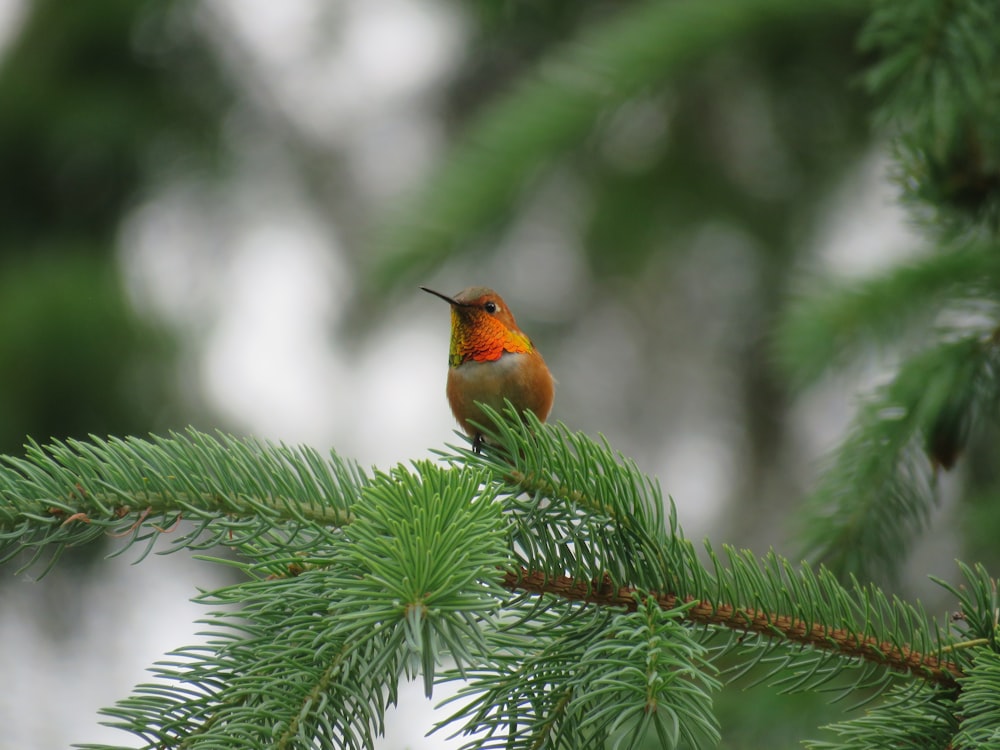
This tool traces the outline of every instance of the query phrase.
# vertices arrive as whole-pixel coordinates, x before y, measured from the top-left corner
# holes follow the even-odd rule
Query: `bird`
[[[449,303],[451,307],[451,332],[446,393],[452,411],[459,425],[472,440],[472,450],[479,454],[486,439],[477,422],[488,429],[493,423],[475,404],[480,402],[499,412],[505,408],[505,399],[510,401],[518,412],[531,411],[542,423],[548,418],[554,399],[555,381],[537,348],[526,334],[520,330],[511,311],[498,293],[488,287],[469,287],[452,297],[425,287],[419,288]]]

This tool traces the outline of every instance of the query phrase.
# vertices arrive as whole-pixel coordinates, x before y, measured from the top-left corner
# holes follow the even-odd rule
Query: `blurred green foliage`
[[[108,433],[136,433],[188,420],[171,416],[172,348],[165,333],[152,322],[135,317],[116,271],[116,238],[122,218],[157,178],[181,162],[206,162],[217,143],[218,121],[226,101],[203,41],[193,32],[189,4],[108,0],[82,3],[36,0],[27,4],[23,21],[0,60],[0,321],[0,452],[16,452],[28,434],[38,439]]]
[[[108,257],[123,211],[137,199],[152,170],[169,168],[169,161],[213,145],[225,91],[213,83],[210,59],[182,10],[185,4],[104,0],[83,4],[41,0],[29,4],[25,23],[0,62],[0,160],[5,176],[0,185],[0,246],[5,254],[48,252],[68,254],[86,252]]]
[[[478,248],[510,225],[548,177],[559,175],[580,192],[582,248],[593,278],[604,282],[614,275],[633,279],[649,271],[664,254],[682,253],[690,245],[691,233],[709,222],[733,225],[760,242],[763,278],[779,280],[792,268],[786,264],[807,247],[804,231],[831,189],[870,144],[868,104],[856,85],[863,67],[853,49],[863,11],[861,4],[828,2],[806,5],[785,0],[721,1],[710,3],[633,3],[612,13],[606,3],[557,4],[549,14],[517,4],[479,4],[481,29],[453,91],[453,115],[460,132],[453,152],[434,178],[384,232],[370,282],[377,289],[419,279],[435,267]],[[554,18],[545,32],[538,27],[540,16]],[[772,259],[783,267],[769,270]]]
[[[0,444],[13,453],[28,433],[40,439],[59,435],[78,436],[147,430],[165,418],[159,410],[168,398],[171,344],[165,333],[136,318],[124,299],[110,260],[83,254],[54,258],[43,253],[37,258],[5,263],[0,269],[0,320],[9,322],[0,328]]]

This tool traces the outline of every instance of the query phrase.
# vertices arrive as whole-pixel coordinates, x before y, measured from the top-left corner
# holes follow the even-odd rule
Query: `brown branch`
[[[944,659],[846,630],[766,611],[713,603],[702,599],[685,611],[685,618],[696,624],[719,626],[769,637],[780,637],[792,642],[869,661],[897,671],[908,673],[946,687],[955,687],[964,673],[956,663]],[[595,582],[563,576],[551,577],[542,572],[522,569],[516,572],[506,572],[502,585],[509,590],[541,594],[548,593],[568,600],[623,608],[629,611],[636,611],[635,587],[616,587],[607,579]],[[680,598],[673,593],[654,594],[661,609],[670,609],[695,601],[692,597]]]

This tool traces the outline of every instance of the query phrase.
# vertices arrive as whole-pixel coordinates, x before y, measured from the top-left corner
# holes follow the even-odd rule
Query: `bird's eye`
[[[489,301],[485,303],[484,308],[488,313],[495,313],[497,310],[497,305],[494,301]]]

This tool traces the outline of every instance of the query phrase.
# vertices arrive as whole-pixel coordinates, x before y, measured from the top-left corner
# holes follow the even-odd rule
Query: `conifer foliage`
[[[582,434],[507,413],[491,451],[479,456],[460,446],[431,461],[369,475],[338,457],[321,458],[316,452],[190,432],[165,438],[56,443],[4,461],[0,477],[2,551],[8,557],[28,546],[51,560],[60,550],[112,533],[144,554],[161,538],[174,550],[199,550],[223,544],[236,550],[244,581],[199,597],[211,609],[206,645],[178,649],[154,667],[155,679],[106,711],[107,722],[142,738],[143,747],[372,747],[402,679],[419,678],[429,696],[442,682],[461,681],[450,716],[439,729],[466,736],[468,748],[634,746],[651,733],[663,747],[706,747],[719,738],[712,694],[743,671],[764,667],[764,678],[786,691],[863,689],[867,698],[888,697],[880,711],[837,730],[847,738],[878,732],[880,717],[913,714],[906,731],[944,732],[964,716],[960,731],[971,737],[992,731],[988,692],[995,673],[996,589],[984,569],[965,569],[965,586],[952,590],[962,627],[932,622],[919,608],[857,583],[845,587],[828,571],[793,565],[781,557],[705,547],[707,565],[678,527],[671,502],[625,458]]]
[[[876,4],[860,43],[877,57],[865,81],[880,105],[875,116],[893,135],[897,176],[907,204],[924,229],[930,251],[919,260],[873,279],[822,289],[792,305],[779,330],[778,343],[786,371],[802,385],[873,350],[900,359],[894,377],[864,402],[851,430],[803,515],[807,554],[843,575],[895,577],[936,502],[939,477],[978,445],[990,443],[1000,399],[1000,317],[997,306],[1000,283],[997,236],[1000,201],[1000,48],[992,41],[1000,31],[1000,5],[983,1],[901,3],[885,0]]]

